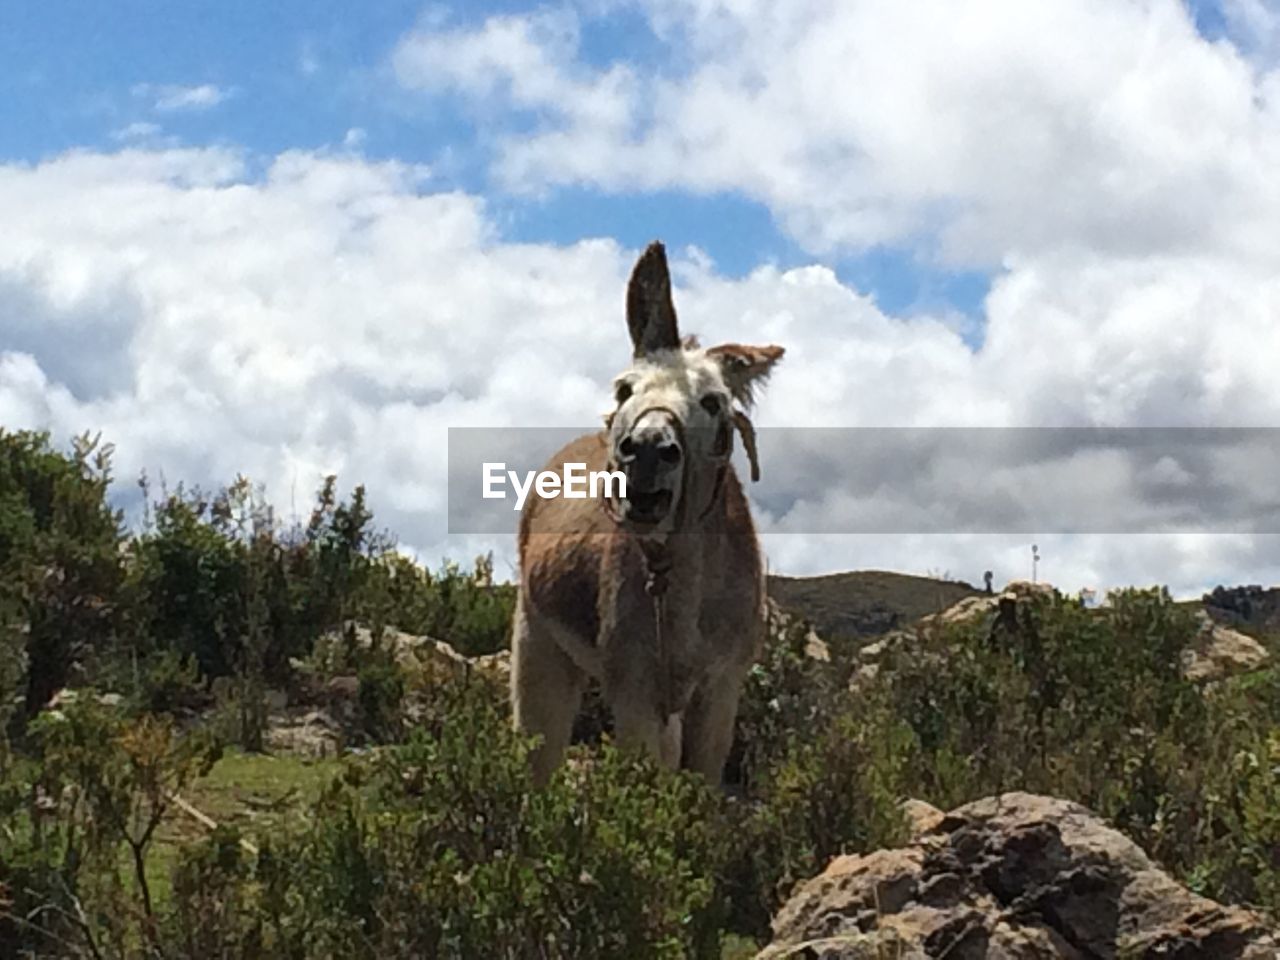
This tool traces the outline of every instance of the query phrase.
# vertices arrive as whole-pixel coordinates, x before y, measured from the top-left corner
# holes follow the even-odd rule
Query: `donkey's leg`
[[[683,752],[683,716],[679,713],[675,713],[668,719],[662,731],[660,743],[660,760],[665,767],[672,770],[680,769]]]
[[[518,605],[514,622],[511,685],[514,724],[517,730],[542,737],[531,756],[533,779],[537,786],[545,785],[560,763],[571,736],[574,722],[586,684],[585,675],[551,636],[547,625]]]
[[[625,749],[643,749],[668,769],[678,769],[681,760],[683,720],[679,711],[666,717],[662,716],[658,705],[665,700],[664,680],[652,650],[652,644],[642,632],[626,637],[624,644],[615,644],[611,649],[615,655],[606,661],[604,673],[604,697],[613,714],[616,742]]]
[[[610,584],[601,607],[602,624],[599,643],[604,697],[613,714],[616,740],[621,747],[646,750],[667,769],[677,769],[681,760],[683,704],[671,674],[672,664],[659,656],[659,626],[653,598],[646,592],[644,579],[633,572]],[[669,597],[661,626],[668,651],[688,650],[696,636],[696,610]]]
[[[735,720],[745,673],[732,668],[704,682],[685,714],[683,749],[683,766],[704,775],[711,784],[718,785],[722,782],[724,766],[733,741]]]
[[[632,656],[625,665],[612,661],[605,670],[604,696],[613,714],[616,741],[623,749],[640,749],[646,751],[665,767],[673,770],[679,768],[682,744],[682,720],[679,712],[663,718],[659,709],[660,698],[657,666],[649,651],[632,649]]]
[[[612,706],[616,741],[622,748],[646,750],[664,767],[673,770],[680,769],[684,740],[684,723],[680,714],[673,714],[664,722],[660,719],[650,698],[614,698]]]
[[[674,767],[669,758],[671,751],[669,725],[663,723],[659,717],[654,696],[642,687],[630,684],[621,689],[606,690],[606,696],[614,717],[615,739],[623,749],[638,749],[646,751],[665,766]]]

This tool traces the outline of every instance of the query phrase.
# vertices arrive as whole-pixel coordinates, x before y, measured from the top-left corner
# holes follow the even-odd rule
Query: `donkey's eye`
[[[621,383],[616,386],[615,391],[615,402],[620,405],[625,402],[632,396],[633,389],[629,383]]]
[[[709,394],[700,399],[700,404],[705,411],[712,416],[718,416],[722,410],[722,403],[720,397],[715,394]]]

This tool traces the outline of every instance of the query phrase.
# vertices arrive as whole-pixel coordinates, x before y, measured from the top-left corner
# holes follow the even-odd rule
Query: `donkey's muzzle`
[[[650,411],[639,418],[630,432],[617,441],[614,452],[614,461],[627,477],[627,497],[620,507],[625,519],[642,524],[654,524],[664,520],[671,510],[684,455],[678,432],[666,415],[658,411]]]
[[[667,477],[679,469],[683,456],[683,452],[675,431],[665,420],[654,420],[646,416],[631,432],[620,439],[615,450],[615,461],[628,475],[629,483],[642,490],[655,488]]]

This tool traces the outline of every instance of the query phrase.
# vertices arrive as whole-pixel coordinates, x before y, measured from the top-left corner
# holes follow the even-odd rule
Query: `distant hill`
[[[1257,584],[1231,587],[1219,586],[1202,597],[1203,607],[1215,621],[1242,630],[1250,635],[1280,634],[1280,587],[1265,588]]]
[[[822,636],[827,638],[871,636],[911,624],[923,616],[946,609],[966,597],[981,594],[981,590],[967,583],[882,571],[853,571],[814,577],[769,576],[768,594],[786,611],[810,620]]]

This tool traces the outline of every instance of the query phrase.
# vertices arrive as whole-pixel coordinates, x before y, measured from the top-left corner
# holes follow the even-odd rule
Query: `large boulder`
[[[1195,681],[1209,681],[1260,668],[1269,658],[1269,652],[1256,640],[1240,632],[1215,622],[1208,613],[1201,612],[1199,616],[1200,630],[1194,642],[1184,653],[1183,672],[1188,679]]]
[[[823,874],[803,885],[773,920],[774,940],[758,959],[809,958],[813,960],[926,960],[1081,960],[1103,958],[1202,960],[1276,960],[1280,936],[1261,916],[1240,908],[1223,906],[1189,892],[1156,867],[1138,846],[1079,805],[1050,797],[1011,793],[970,803],[943,816],[932,816],[923,804],[912,816],[919,832],[909,847],[835,859]]]
[[[271,714],[265,736],[266,747],[271,751],[288,753],[315,758],[339,756],[346,741],[344,726],[351,722],[337,720],[332,711],[315,708],[302,710],[284,711]]]
[[[409,633],[388,627],[375,637],[374,632],[365,624],[349,623],[344,631],[333,631],[321,637],[321,643],[333,646],[349,643],[359,650],[369,650],[375,647],[391,653],[400,665],[409,669],[422,671],[427,677],[446,678],[467,676],[474,673],[501,684],[508,683],[510,671],[510,653],[506,651],[473,657],[469,657],[459,652],[448,642],[428,636]]]
[[[1037,597],[1052,597],[1055,591],[1051,584],[1018,580],[1009,583],[1001,593],[966,597],[944,610],[920,619],[919,627],[926,630],[939,629],[958,624],[966,623],[998,614],[1002,603],[1024,603]]]

